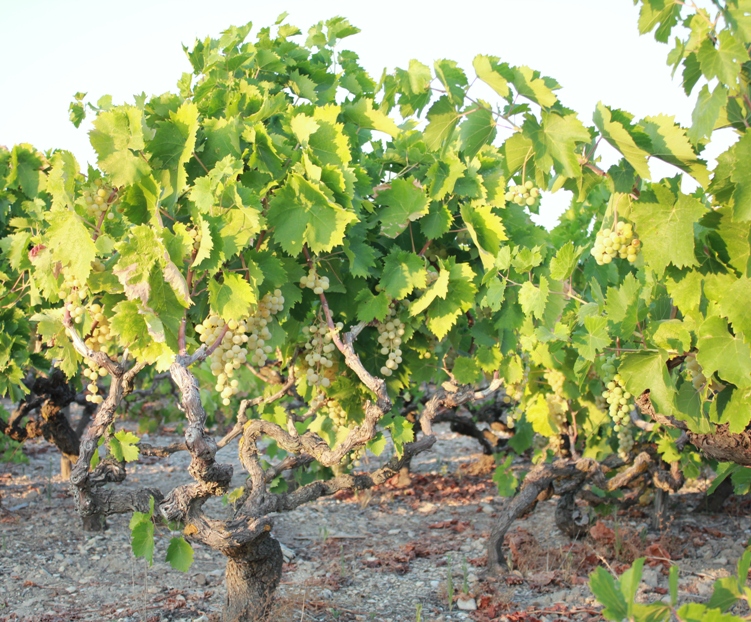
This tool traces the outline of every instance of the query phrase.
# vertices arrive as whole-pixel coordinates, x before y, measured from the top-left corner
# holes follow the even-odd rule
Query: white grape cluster
[[[631,263],[635,262],[640,250],[640,239],[634,236],[632,224],[624,221],[620,221],[616,223],[615,228],[603,228],[597,233],[595,243],[591,251],[592,256],[594,256],[598,265],[610,264],[614,258],[626,259]]]
[[[104,310],[101,304],[90,304],[88,310],[94,323],[90,334],[85,340],[87,347],[95,352],[100,351],[106,354],[111,354],[112,343],[110,326],[108,320],[104,314]],[[105,377],[108,373],[106,369],[90,359],[84,359],[87,367],[83,372],[84,377],[88,379],[86,400],[95,404],[102,404],[104,397],[100,395],[97,380],[101,377]]]
[[[376,327],[379,333],[378,340],[380,347],[380,354],[388,356],[385,365],[381,367],[380,371],[383,376],[390,377],[402,362],[402,351],[400,348],[405,331],[403,322],[397,317],[394,309],[389,309],[387,316],[384,322],[377,322]]]
[[[544,374],[544,378],[548,383],[552,390],[554,394],[558,395],[562,395],[564,383],[565,383],[565,375],[561,371],[557,370],[547,370]]]
[[[329,400],[326,407],[326,415],[331,419],[335,426],[340,428],[348,426],[348,413],[344,410],[339,402],[334,400]]]
[[[319,317],[313,325],[303,327],[302,332],[308,339],[305,345],[305,361],[307,365],[306,378],[308,385],[312,387],[318,386],[325,388],[330,386],[331,381],[327,374],[334,364],[332,353],[337,349],[332,342],[332,336],[325,322]],[[336,324],[336,331],[341,331],[344,325],[340,322]]]
[[[266,294],[258,304],[255,312],[247,318],[239,321],[233,319],[226,322],[212,312],[203,323],[196,326],[200,341],[209,346],[215,342],[226,328],[224,335],[219,345],[210,356],[210,367],[217,380],[215,388],[220,394],[223,406],[229,406],[231,398],[239,391],[239,382],[234,376],[237,369],[247,362],[256,367],[264,367],[273,347],[267,344],[272,335],[268,327],[269,322],[283,309],[284,301],[281,290],[276,289],[273,293]]]
[[[559,431],[563,431],[564,427],[567,423],[568,403],[563,397],[557,394],[547,393],[545,396],[549,412],[551,417],[557,424]]]
[[[83,323],[84,311],[83,301],[88,297],[88,290],[84,283],[81,283],[78,279],[71,275],[66,273],[64,276],[64,281],[58,293],[59,297],[64,300],[65,306],[75,324]]]
[[[106,184],[100,179],[96,179],[91,186],[83,191],[83,195],[88,215],[98,220],[109,209],[110,205],[109,200],[112,195],[112,187]],[[107,215],[107,219],[114,219],[114,214],[110,211]]]
[[[632,396],[623,386],[620,374],[615,374],[612,379],[607,383],[606,388],[602,395],[609,406],[609,414],[614,423],[614,430],[617,432],[619,444],[618,455],[625,460],[628,456],[634,444],[630,414],[632,407],[630,403]]]
[[[718,383],[713,377],[709,382],[707,378],[703,373],[702,369],[696,358],[696,353],[692,352],[686,356],[685,363],[685,367],[694,388],[697,392],[701,392],[706,387],[708,382],[710,390],[717,392],[724,388],[722,384]]]
[[[535,187],[533,181],[527,181],[523,184],[519,185],[514,184],[510,185],[508,190],[505,195],[505,200],[521,206],[531,206],[535,204],[539,197],[539,189]]]
[[[192,241],[193,250],[196,251],[199,249],[201,243],[202,237],[202,233],[200,228],[196,227],[187,229],[187,232],[190,237]]]
[[[300,281],[300,288],[308,288],[313,290],[314,294],[319,295],[328,290],[330,284],[327,276],[319,277],[316,272],[315,268],[312,268],[308,275],[303,276]]]

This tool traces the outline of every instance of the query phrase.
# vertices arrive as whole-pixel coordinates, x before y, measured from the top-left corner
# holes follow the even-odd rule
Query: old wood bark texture
[[[555,516],[556,524],[562,532],[571,537],[580,537],[586,534],[589,526],[586,514],[577,508],[574,500],[585,484],[591,481],[604,490],[613,491],[626,485],[647,471],[653,459],[645,452],[641,452],[629,467],[608,480],[603,473],[603,466],[588,458],[558,460],[552,463],[543,463],[538,465],[527,474],[520,490],[508,503],[491,532],[488,544],[488,571],[497,573],[506,562],[503,546],[504,537],[514,521],[534,510],[538,502],[546,500],[555,495],[560,495]]]
[[[684,430],[686,440],[693,445],[709,458],[723,462],[732,462],[740,465],[751,466],[751,430],[747,429],[740,433],[730,433],[728,423],[716,426],[715,432],[710,434],[702,434],[694,433],[687,429],[686,424],[671,417],[657,413],[651,400],[649,390],[647,390],[635,400],[643,414],[664,425]]]

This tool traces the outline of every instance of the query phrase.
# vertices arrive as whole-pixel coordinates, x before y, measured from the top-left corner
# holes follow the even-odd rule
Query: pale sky
[[[112,94],[114,103],[131,101],[133,93],[159,94],[173,89],[182,72],[191,70],[181,44],[191,46],[196,38],[217,37],[225,27],[253,21],[254,29],[273,24],[279,12],[289,11],[288,21],[305,31],[312,23],[340,14],[363,30],[341,45],[358,53],[363,65],[377,80],[383,68],[406,67],[412,57],[429,65],[439,57],[456,60],[471,76],[471,61],[477,53],[491,54],[513,64],[526,65],[556,79],[564,87],[557,93],[563,104],[577,111],[585,124],[589,124],[597,101],[632,112],[637,118],[658,113],[673,114],[681,124],[689,125],[694,100],[686,98],[665,62],[669,47],[654,41],[650,35],[639,36],[637,28],[638,8],[629,0],[479,0],[441,5],[435,2],[380,0],[376,3],[335,0],[289,0],[282,2],[247,0],[129,0],[116,2],[101,0],[0,0],[0,56],[4,64],[0,77],[0,145],[30,142],[40,149],[61,148],[72,150],[82,164],[95,159],[87,138],[87,121],[77,131],[68,120],[68,106],[75,92],[84,91],[93,103],[103,94]],[[560,193],[544,199],[542,221],[549,225],[568,199]],[[655,176],[674,174],[675,168],[653,164]]]

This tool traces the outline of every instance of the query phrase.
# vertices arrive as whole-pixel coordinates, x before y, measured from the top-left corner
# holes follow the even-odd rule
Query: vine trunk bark
[[[239,549],[228,557],[226,572],[227,597],[223,614],[223,622],[260,622],[268,620],[275,592],[281,580],[283,559],[280,543],[269,535],[265,534],[252,542],[246,547]]]

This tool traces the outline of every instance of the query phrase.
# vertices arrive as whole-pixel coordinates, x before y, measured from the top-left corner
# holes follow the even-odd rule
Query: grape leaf
[[[342,243],[347,225],[357,220],[357,215],[330,201],[320,188],[297,174],[291,174],[284,186],[276,192],[269,204],[267,216],[268,222],[274,229],[274,238],[288,254],[297,255],[301,250],[303,244],[307,244],[314,253],[327,252]]]
[[[751,387],[751,347],[740,338],[731,334],[726,320],[716,316],[710,316],[701,325],[698,330],[698,348],[697,359],[701,366],[704,374],[708,377],[717,372],[721,379],[734,384],[741,389]]]
[[[58,261],[69,269],[70,273],[82,283],[86,281],[91,270],[91,263],[96,257],[96,246],[80,217],[74,211],[64,210],[50,211],[47,216],[49,227],[46,233],[45,240],[51,251],[53,261]]]
[[[380,284],[387,295],[396,300],[400,300],[406,297],[416,288],[420,289],[426,287],[426,271],[423,259],[416,254],[394,248],[385,259]]]
[[[665,352],[640,352],[625,354],[622,359],[618,371],[627,390],[635,396],[639,396],[646,390],[650,390],[650,397],[657,412],[666,415],[671,415],[674,411],[675,388],[666,364],[667,357]]]
[[[496,124],[491,110],[483,105],[478,105],[474,109],[465,112],[466,119],[460,127],[460,135],[462,150],[465,156],[471,160],[484,145],[492,142],[496,135]]]
[[[521,286],[519,292],[519,302],[525,315],[532,316],[538,319],[542,319],[544,315],[549,293],[548,281],[543,275],[540,279],[539,287],[535,286],[531,281],[525,281]]]
[[[194,553],[192,546],[182,537],[171,537],[167,551],[165,560],[175,569],[181,572],[187,572],[193,563]]]
[[[377,202],[383,206],[377,213],[381,222],[381,231],[383,235],[393,238],[400,234],[407,227],[409,223],[417,220],[428,213],[428,200],[424,190],[416,185],[413,176],[406,179],[400,178],[392,180],[389,188],[378,193]]]
[[[225,321],[234,320],[238,321],[248,316],[252,305],[257,302],[257,293],[247,280],[238,274],[224,271],[222,275],[222,284],[213,279],[208,283],[210,308]]]
[[[457,382],[461,384],[473,384],[479,382],[482,378],[482,372],[475,359],[461,356],[456,358],[452,372]]]
[[[694,254],[694,224],[706,211],[706,207],[698,200],[693,197],[681,194],[676,201],[670,201],[664,196],[659,196],[660,203],[646,203],[638,202],[633,205],[630,217],[635,222],[638,235],[642,242],[642,253],[650,267],[660,276],[664,275],[665,268],[670,264],[680,267],[693,266],[697,264]]]
[[[91,144],[98,156],[98,162],[101,169],[111,175],[112,183],[116,186],[127,186],[135,183],[143,176],[149,173],[150,167],[137,152],[142,151],[145,147],[143,128],[142,110],[133,106],[121,106],[99,113],[93,123],[94,128],[89,134]]]
[[[495,266],[495,259],[501,247],[501,242],[508,239],[501,219],[493,212],[493,208],[488,205],[478,204],[479,205],[465,204],[461,207],[462,218],[479,252],[485,270],[493,270]]]

